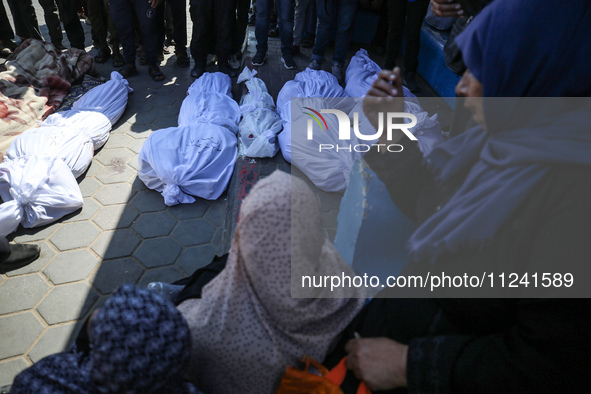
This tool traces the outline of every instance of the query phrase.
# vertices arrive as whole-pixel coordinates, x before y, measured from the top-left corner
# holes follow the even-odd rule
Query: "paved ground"
[[[80,181],[80,187],[85,198],[84,208],[51,225],[31,230],[20,229],[14,238],[16,242],[38,244],[42,249],[41,257],[29,266],[0,276],[0,388],[10,385],[18,372],[47,355],[61,351],[70,344],[80,324],[94,307],[101,304],[107,295],[122,283],[131,282],[143,285],[153,281],[171,282],[186,276],[227,249],[238,208],[235,202],[242,198],[256,180],[278,168],[289,170],[289,165],[279,156],[270,161],[243,160],[238,163],[228,192],[215,201],[197,200],[194,204],[166,207],[160,194],[147,189],[137,177],[137,155],[143,143],[153,130],[177,125],[177,116],[188,87],[193,81],[189,74],[191,68],[181,69],[174,64],[175,55],[167,55],[161,67],[167,78],[164,83],[155,83],[149,78],[145,67],[140,67],[140,75],[129,80],[135,92],[129,96],[128,106],[122,118],[113,129],[109,141],[96,155],[87,173]],[[271,94],[275,97],[285,82],[293,78],[297,72],[285,70],[279,59],[279,39],[270,39],[268,63],[260,68],[259,75],[267,84]],[[320,197],[327,208],[325,214],[328,235],[333,239],[336,228],[336,209],[340,200],[340,194],[325,194]],[[48,38],[41,8],[34,2],[43,35]],[[97,66],[102,75],[108,77],[113,69],[110,62]],[[308,63],[306,55],[295,58],[301,71]],[[254,36],[250,30],[248,54],[252,55],[255,45]],[[87,44],[91,43],[90,26],[85,26]],[[235,86],[235,97],[240,98],[240,87]]]

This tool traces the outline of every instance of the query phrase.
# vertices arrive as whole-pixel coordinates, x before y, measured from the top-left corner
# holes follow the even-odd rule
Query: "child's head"
[[[177,382],[181,383],[190,355],[191,346],[189,329],[183,317],[173,304],[151,291],[137,288],[132,285],[124,285],[115,292],[93,317],[89,326],[90,348],[90,378],[99,392],[156,392]]]

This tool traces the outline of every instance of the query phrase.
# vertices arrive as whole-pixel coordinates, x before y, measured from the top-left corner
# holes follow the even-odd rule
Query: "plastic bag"
[[[279,148],[277,141],[277,135],[282,129],[282,123],[281,119],[275,110],[273,99],[268,93],[266,86],[262,80],[255,77],[256,73],[245,67],[238,79],[239,82],[245,82],[248,92],[241,99],[240,109],[242,116],[239,126],[240,147],[239,151],[241,155],[258,158],[267,157],[272,157],[278,152]]]
[[[20,221],[25,228],[31,228],[50,223],[82,207],[83,199],[78,185],[68,166],[59,158],[37,155],[26,158],[21,157],[13,160],[8,160],[0,164],[0,195],[4,203],[0,205],[0,236],[5,236],[15,231]]]
[[[23,157],[26,160],[32,156],[43,155],[60,158],[68,166],[75,178],[81,176],[86,170],[90,164],[94,154],[94,150],[92,142],[85,134],[72,127],[51,127],[47,126],[27,130],[13,141],[7,151],[7,159],[12,160]]]
[[[74,109],[99,112],[105,115],[113,125],[119,120],[125,110],[128,99],[128,93],[134,91],[120,73],[116,72],[111,72],[111,79],[107,82],[90,90],[77,100],[71,107]]]
[[[138,175],[148,188],[159,191],[164,198],[166,205],[172,206],[181,203],[191,203],[196,200],[191,196],[196,196],[206,199],[213,200],[218,198],[226,188],[232,174],[237,155],[237,147],[236,136],[223,126],[199,123],[193,125],[169,128],[156,131],[147,139],[140,150]]]
[[[55,113],[49,116],[44,122],[39,125],[42,127],[71,127],[76,129],[91,139],[95,150],[97,150],[103,146],[109,138],[112,125],[108,117],[100,112],[74,109]]]

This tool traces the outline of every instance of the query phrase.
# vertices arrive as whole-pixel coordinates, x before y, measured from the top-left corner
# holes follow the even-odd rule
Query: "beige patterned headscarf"
[[[363,299],[336,298],[291,298],[291,264],[297,260],[324,267],[319,271],[352,274],[334,247],[323,237],[320,207],[314,194],[303,181],[276,170],[272,175],[256,184],[242,205],[240,218],[232,244],[226,268],[202,290],[202,299],[184,301],[179,308],[188,322],[192,334],[193,350],[189,377],[204,393],[224,393],[258,394],[275,393],[287,365],[295,366],[305,354],[322,361],[331,345],[363,306]]]

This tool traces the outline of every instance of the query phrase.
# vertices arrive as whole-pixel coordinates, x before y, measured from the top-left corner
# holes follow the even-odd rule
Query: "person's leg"
[[[186,18],[187,20],[186,12],[187,4],[186,0],[168,0],[168,4],[170,5],[172,15],[173,31],[173,36],[175,43],[175,51],[177,55],[181,52],[186,54],[187,38],[187,29]]]
[[[0,41],[9,40],[14,39],[14,32],[9,22],[6,10],[2,1],[0,1]]]
[[[420,47],[420,37],[422,24],[427,12],[429,4],[429,0],[416,0],[407,4],[407,9],[406,13],[407,17],[406,24],[406,46],[404,60],[404,69],[405,73],[412,72],[416,73],[418,66],[418,59]]]
[[[353,26],[355,20],[355,16],[358,8],[358,0],[339,0],[337,23],[337,29],[335,41],[335,51],[333,57],[333,64],[337,64],[342,67],[346,61],[351,41]]]
[[[293,45],[298,47],[301,45],[302,35],[304,28],[305,21],[306,11],[311,0],[295,0],[294,20]]]
[[[324,55],[326,47],[330,41],[331,28],[336,21],[337,15],[337,2],[333,0],[316,0],[317,16],[318,18],[316,32],[316,36],[311,59],[320,64],[324,61]]]
[[[218,60],[218,65],[227,65],[232,52],[232,34],[235,21],[236,11],[236,0],[215,0],[214,9],[216,25],[216,53]]]
[[[250,4],[250,0],[237,0],[236,9],[236,27],[233,34],[233,48],[232,53],[235,54],[241,52],[243,48],[245,39],[248,22],[248,12]]]
[[[84,35],[84,31],[78,16],[77,10],[78,10],[78,0],[56,0],[61,20],[64,26],[71,47],[85,50]]]
[[[104,5],[104,11],[107,17],[107,28],[109,35],[114,57],[120,53],[120,48],[121,44],[119,36],[118,30],[111,16],[111,12],[109,6],[109,0],[102,0]]]
[[[267,51],[268,47],[268,43],[269,19],[273,2],[272,0],[257,0],[256,7],[256,12],[255,35],[257,42],[257,54],[261,54],[265,55]]]
[[[13,17],[16,33],[21,39],[35,38],[33,39],[44,40],[40,32],[39,27],[34,8],[33,9],[32,0],[7,0]]]
[[[44,17],[51,41],[55,46],[59,48],[62,44],[63,36],[61,26],[60,19],[58,15],[58,8],[54,0],[38,0],[43,9],[44,13]]]
[[[281,50],[283,55],[291,57],[292,53],[293,41],[294,19],[294,0],[276,0],[277,11],[279,23],[279,31],[281,42]]]
[[[193,24],[193,29],[191,42],[190,46],[191,54],[195,62],[195,69],[205,70],[210,40],[211,33],[210,29],[213,24],[213,0],[190,0],[190,13]]]
[[[135,57],[136,53],[135,40],[135,35],[133,21],[133,15],[132,0],[109,0],[109,9],[113,22],[117,29],[119,38],[123,47],[123,54],[126,64],[135,66]]]
[[[388,0],[388,22],[389,26],[388,33],[384,68],[388,69],[392,69],[395,67],[396,61],[400,53],[406,15],[407,0]]]
[[[166,33],[165,28],[165,6],[166,0],[161,0],[158,6],[153,10],[155,11],[154,22],[156,32],[157,40],[157,47],[160,52],[165,44],[165,37]]]
[[[144,0],[133,0],[133,5],[140,27],[147,65],[155,66],[157,61],[157,56],[159,48],[158,45],[158,40],[155,21],[155,9],[153,9],[148,1]]]

